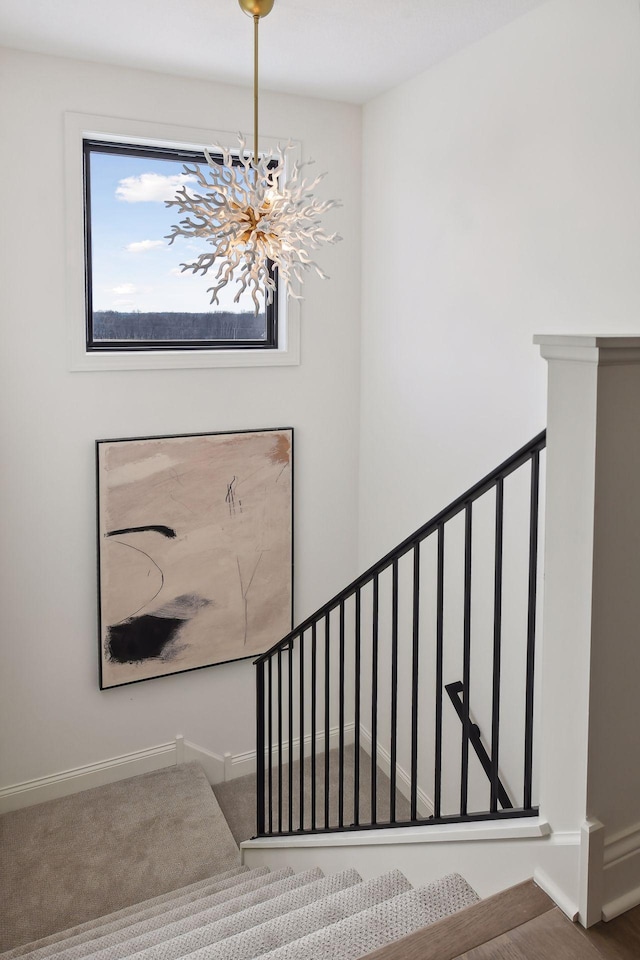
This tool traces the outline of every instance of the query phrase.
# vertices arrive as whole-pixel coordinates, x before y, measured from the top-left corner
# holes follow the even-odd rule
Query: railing
[[[266,836],[535,816],[533,754],[540,483],[540,460],[547,436],[542,432],[336,595],[257,660],[257,836]],[[490,733],[484,746],[479,724]],[[453,706],[445,706],[445,690]]]

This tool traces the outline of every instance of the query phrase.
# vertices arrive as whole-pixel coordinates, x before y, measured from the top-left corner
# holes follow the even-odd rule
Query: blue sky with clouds
[[[204,242],[200,245],[186,238],[179,238],[171,245],[164,239],[180,216],[174,208],[166,208],[163,201],[174,198],[176,189],[185,179],[182,162],[94,152],[91,156],[91,213],[93,310],[199,312],[222,309],[254,312],[251,298],[245,294],[238,304],[232,303],[236,290],[234,281],[220,295],[220,306],[212,306],[207,288],[211,286],[214,274],[195,276],[189,271],[182,273],[180,263],[191,261],[210,248]]]

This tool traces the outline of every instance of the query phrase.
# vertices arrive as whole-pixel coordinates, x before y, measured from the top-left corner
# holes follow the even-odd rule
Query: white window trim
[[[127,119],[112,118],[75,113],[65,113],[66,236],[67,314],[70,371],[210,368],[296,365],[300,363],[300,304],[280,289],[278,308],[278,349],[141,351],[123,352],[88,352],[86,348],[85,316],[84,214],[83,169],[82,139],[88,138],[152,145],[167,145],[199,150],[212,144],[232,145],[238,136],[233,133]],[[273,138],[261,137],[266,149],[272,150],[280,143]],[[302,145],[294,140],[294,150],[289,162],[299,159]],[[252,149],[252,142],[249,138],[247,148]]]

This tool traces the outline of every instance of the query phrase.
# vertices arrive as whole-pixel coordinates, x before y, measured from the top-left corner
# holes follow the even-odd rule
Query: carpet
[[[213,785],[213,789],[235,839],[238,844],[256,835],[256,775],[252,774]],[[359,822],[365,824],[371,822],[371,760],[364,750],[360,750],[358,806]],[[353,745],[346,745],[344,753],[344,798],[343,823],[350,826],[354,819],[355,766]],[[339,751],[333,748],[329,753],[329,824],[335,826],[338,820]],[[378,766],[376,774],[376,822],[387,822],[390,816],[390,780]],[[316,757],[316,826],[323,827],[325,823],[324,791],[325,757],[324,752]],[[306,758],[303,772],[303,800],[304,828],[311,827],[311,803],[312,791],[311,760]],[[300,791],[300,762],[295,760],[291,770],[292,782],[292,825],[294,830],[299,829]],[[289,823],[289,767],[286,763],[283,767],[283,829],[287,830]],[[410,819],[410,803],[400,792],[396,791],[396,820],[402,821]],[[272,789],[272,825],[277,831],[279,818],[277,774],[274,767]]]
[[[162,769],[0,816],[0,951],[162,894],[237,866],[240,861],[239,852],[205,775],[197,762]]]

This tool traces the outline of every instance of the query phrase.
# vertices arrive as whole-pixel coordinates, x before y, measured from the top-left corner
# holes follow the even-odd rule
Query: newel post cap
[[[534,344],[540,345],[542,358],[549,360],[569,360],[599,364],[640,363],[640,335],[626,333],[609,335],[565,334],[538,334],[533,337]]]

